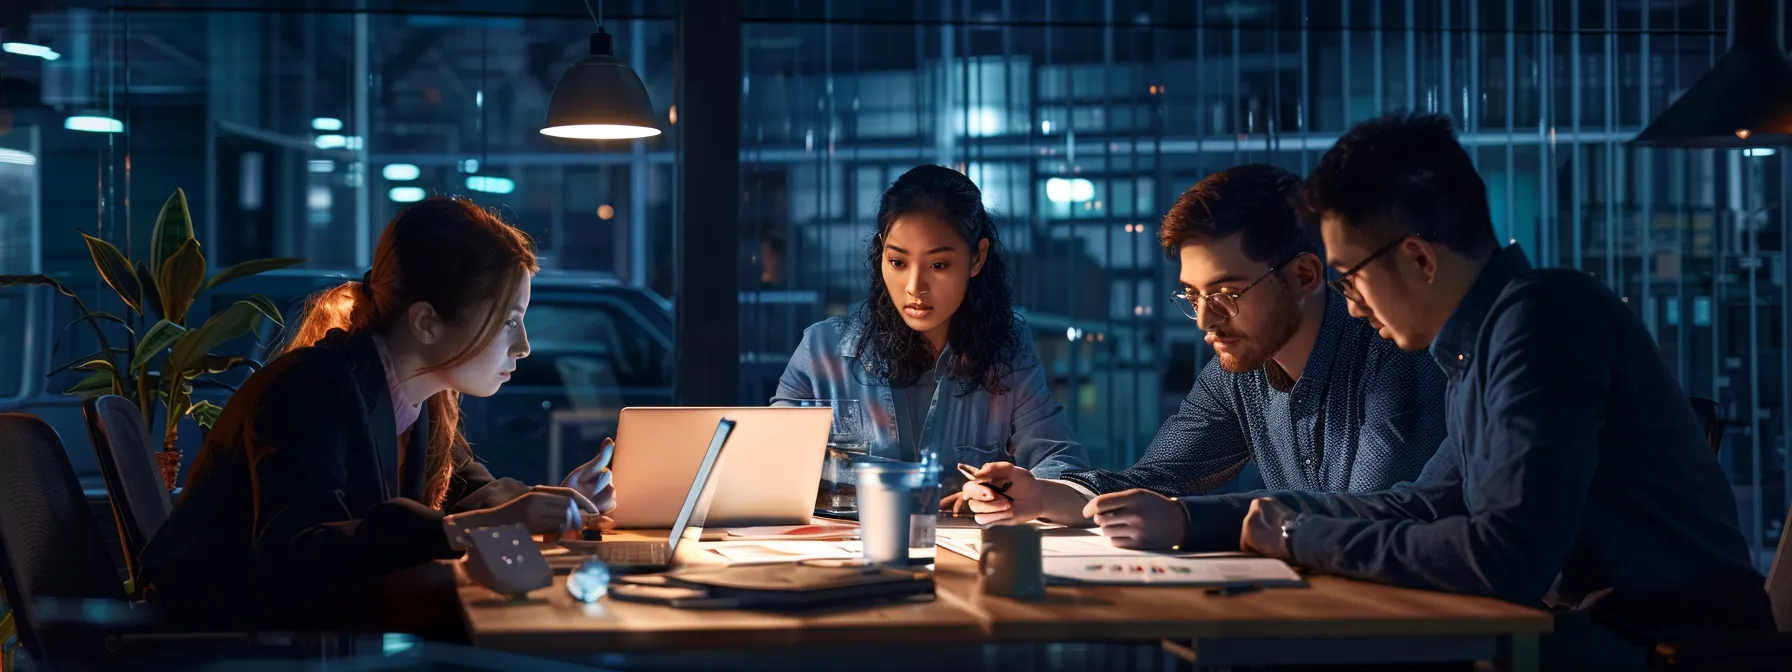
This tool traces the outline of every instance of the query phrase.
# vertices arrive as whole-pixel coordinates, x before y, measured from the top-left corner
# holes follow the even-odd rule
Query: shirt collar
[[[1324,290],[1323,299],[1325,303],[1315,341],[1299,378],[1290,380],[1286,373],[1274,359],[1266,360],[1259,369],[1272,386],[1279,391],[1290,392],[1303,380],[1314,381],[1307,384],[1306,390],[1321,385],[1327,380],[1330,368],[1335,359],[1342,333],[1355,320],[1348,313],[1348,308],[1343,297],[1328,287]]]
[[[1453,377],[1460,377],[1467,368],[1480,330],[1494,302],[1511,281],[1533,269],[1520,245],[1512,244],[1496,252],[1482,268],[1468,291],[1435,337],[1430,349],[1431,354],[1442,369]]]
[[[420,404],[409,399],[403,389],[384,339],[378,333],[372,333],[372,341],[379,356],[394,414],[397,431],[401,434],[412,426],[420,414]]]

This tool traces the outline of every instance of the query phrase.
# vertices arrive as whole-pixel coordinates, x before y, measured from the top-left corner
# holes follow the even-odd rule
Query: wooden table
[[[478,585],[459,588],[463,608],[476,646],[539,654],[574,654],[598,651],[635,651],[665,649],[905,644],[916,642],[983,642],[982,620],[951,599],[796,615],[740,611],[688,610],[608,599],[588,605],[574,601],[565,589],[565,575],[555,577],[553,586],[532,592],[526,602],[510,603]],[[664,539],[665,531],[609,533],[605,539],[623,540]],[[679,560],[696,564],[712,562],[700,548],[680,547]]]
[[[590,606],[574,602],[564,590],[564,576],[523,603],[507,604],[485,588],[464,586],[459,592],[476,646],[547,655],[667,649],[735,649],[760,647],[948,645],[1066,642],[1176,642],[1202,665],[1224,665],[1499,660],[1512,669],[1536,669],[1537,637],[1551,630],[1552,618],[1544,612],[1494,600],[1391,587],[1327,576],[1311,577],[1309,588],[1274,589],[1227,597],[1211,596],[1198,587],[1052,586],[1044,600],[1026,601],[982,595],[977,586],[976,562],[942,549],[936,565],[936,601],[799,615],[730,611],[693,611],[606,599]],[[678,551],[684,562],[712,562],[713,555],[687,545]],[[610,534],[611,539],[651,539],[652,532]]]
[[[1461,660],[1502,660],[1517,669],[1535,669],[1537,636],[1549,632],[1554,621],[1548,613],[1497,600],[1401,588],[1329,576],[1311,576],[1308,588],[1277,588],[1227,597],[1208,595],[1204,588],[1148,586],[1050,586],[1044,600],[1026,601],[984,595],[978,590],[976,562],[942,549],[936,568],[937,591],[959,600],[982,618],[985,631],[995,641],[1094,641],[1163,640],[1187,644],[1202,665],[1437,662]]]

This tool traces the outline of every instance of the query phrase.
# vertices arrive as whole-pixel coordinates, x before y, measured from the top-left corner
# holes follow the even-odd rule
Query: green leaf
[[[116,323],[124,327],[127,334],[134,336],[127,322],[122,319],[107,313],[94,311],[86,313],[67,324],[58,331],[52,343],[51,348],[52,353],[59,351],[61,342],[67,335],[68,330],[74,326],[83,322],[88,322],[94,326],[97,332],[99,321],[108,321]]]
[[[128,370],[134,372],[143,370],[154,356],[166,350],[188,330],[171,321],[165,319],[156,323],[141,339],[131,360]]]
[[[34,275],[0,275],[0,288],[22,285],[27,286],[46,286],[51,287],[66,296],[75,297],[74,292],[48,275],[36,274]]]
[[[192,404],[189,394],[169,394],[164,401],[168,408],[168,421],[165,426],[165,436],[174,436],[178,429],[179,420],[186,416]]]
[[[238,301],[222,311],[215,314],[200,327],[189,331],[176,342],[163,372],[164,376],[188,371],[200,362],[203,356],[211,354],[211,350],[225,342],[252,333],[263,314],[260,308],[247,301]]]
[[[129,327],[129,323],[124,319],[108,313],[97,311],[93,311],[85,314],[82,318],[78,318],[75,322],[70,322],[71,325],[83,319],[92,319],[108,321]]]
[[[255,370],[259,370],[260,364],[246,357],[215,355],[208,354],[201,357],[196,366],[196,370],[209,374],[218,374],[238,366],[247,366]]]
[[[263,295],[259,294],[255,294],[241,301],[252,304],[260,313],[276,324],[281,326],[285,326],[281,312],[277,306],[269,299]]]
[[[228,267],[217,273],[205,282],[204,289],[208,291],[217,286],[233,280],[299,264],[304,262],[304,258],[269,258],[246,261]]]
[[[8,609],[3,616],[0,616],[0,645],[3,645],[17,634],[14,616]]]
[[[92,359],[77,365],[71,368],[76,370],[91,371],[109,371],[116,374],[116,367],[110,360],[104,359]]]
[[[79,396],[84,399],[109,393],[113,391],[116,376],[111,369],[94,370],[94,372],[71,387],[63,391],[63,394]]]
[[[178,189],[165,202],[159,214],[152,233],[149,267],[152,275],[161,278],[162,266],[188,241],[194,240],[194,230],[184,190]]]
[[[0,289],[16,285],[39,286],[49,286],[70,299],[75,305],[81,314],[85,316],[92,312],[88,310],[78,294],[64,285],[47,275],[39,274],[31,275],[0,275]],[[109,352],[112,350],[103,330],[99,326],[99,321],[95,319],[87,319],[95,332],[95,336],[103,351]]]
[[[106,354],[104,351],[98,351],[68,362],[58,367],[47,374],[46,377],[54,376],[56,374],[68,370],[72,370]]]
[[[189,239],[171,256],[165,260],[157,276],[157,289],[163,302],[164,318],[178,324],[184,324],[188,311],[204,281],[206,265],[197,240]]]
[[[129,308],[134,312],[141,313],[141,288],[130,261],[120,250],[108,242],[81,232],[101,280],[112,288]]]
[[[189,413],[200,426],[207,428],[213,427],[224,409],[208,401],[200,401],[191,406]]]
[[[144,263],[139,260],[135,268],[138,279],[139,285],[143,293],[143,304],[152,310],[158,320],[166,317],[164,312],[161,297],[156,285],[155,277]]]

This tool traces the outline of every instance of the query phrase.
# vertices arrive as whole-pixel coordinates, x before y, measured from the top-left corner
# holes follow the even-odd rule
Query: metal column
[[[675,219],[676,291],[676,365],[674,395],[677,405],[733,406],[739,402],[738,227],[741,72],[741,3],[737,0],[679,0],[677,95],[680,122],[672,128],[678,135],[678,213]]]

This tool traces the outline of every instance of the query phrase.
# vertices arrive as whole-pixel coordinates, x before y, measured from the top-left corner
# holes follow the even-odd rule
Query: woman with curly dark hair
[[[940,458],[974,466],[1005,460],[1048,478],[1087,465],[1086,453],[1067,424],[1062,406],[1054,401],[1029,332],[1011,307],[1011,289],[993,220],[984,208],[979,188],[961,172],[928,164],[906,172],[883,194],[867,253],[868,298],[844,317],[835,317],[810,326],[781,379],[773,405],[796,405],[810,399],[858,399],[863,405],[871,455],[913,461],[922,446],[938,451]]]

